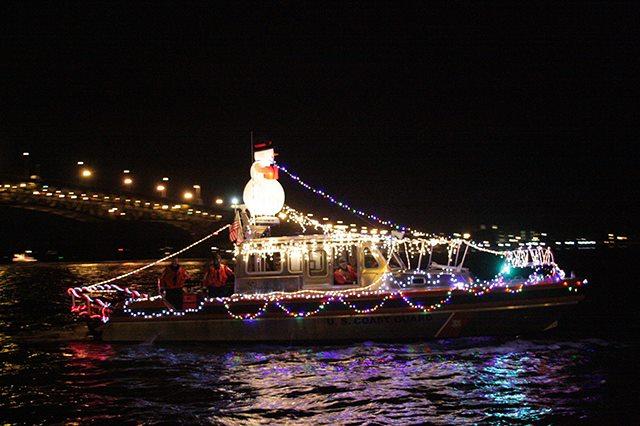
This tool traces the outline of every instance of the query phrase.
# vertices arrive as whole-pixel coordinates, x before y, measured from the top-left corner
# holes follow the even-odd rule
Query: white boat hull
[[[498,306],[473,306],[448,309],[427,313],[413,311],[409,312],[370,314],[331,315],[302,318],[260,318],[251,320],[215,319],[197,315],[171,318],[118,320],[109,322],[100,330],[103,341],[158,342],[193,342],[200,341],[223,342],[277,342],[332,341],[395,340],[415,340],[464,336],[516,335],[539,332],[552,328],[564,311],[579,302],[581,296],[558,299],[540,300],[535,303],[513,304]]]

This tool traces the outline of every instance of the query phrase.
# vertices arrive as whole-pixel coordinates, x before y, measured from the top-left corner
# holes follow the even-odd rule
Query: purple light
[[[378,216],[364,212],[364,211],[355,209],[348,204],[338,201],[330,195],[324,192],[323,190],[315,189],[305,182],[300,179],[300,177],[289,171],[287,167],[279,164],[275,165],[293,180],[298,182],[300,185],[314,193],[321,195],[332,203],[337,205],[351,212],[351,213],[366,217],[384,225],[392,227],[403,231],[410,230],[411,228],[398,225],[391,221],[381,220]]]

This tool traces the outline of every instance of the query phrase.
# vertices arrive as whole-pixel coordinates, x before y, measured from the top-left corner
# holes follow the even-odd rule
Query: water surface
[[[11,423],[99,423],[110,422],[252,424],[293,423],[335,424],[404,424],[417,423],[458,424],[480,422],[503,424],[562,423],[618,421],[628,423],[638,416],[637,365],[640,353],[635,337],[607,336],[568,338],[565,334],[539,340],[482,338],[445,340],[408,344],[367,342],[347,345],[306,346],[194,344],[190,345],[110,344],[88,340],[68,312],[68,301],[63,291],[67,286],[90,282],[133,268],[135,264],[96,263],[92,264],[25,265],[0,267],[0,361],[0,421]],[[191,261],[186,267],[196,274],[201,264]],[[151,284],[157,271],[151,271],[143,278]]]

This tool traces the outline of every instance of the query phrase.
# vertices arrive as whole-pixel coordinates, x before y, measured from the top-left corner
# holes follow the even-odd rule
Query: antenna
[[[254,142],[253,131],[254,130],[250,131],[251,153],[251,159],[250,163],[253,164],[254,160]]]

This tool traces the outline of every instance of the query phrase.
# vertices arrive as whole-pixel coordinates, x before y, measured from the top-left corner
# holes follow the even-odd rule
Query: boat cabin
[[[377,282],[388,269],[387,261],[372,239],[356,237],[337,238],[325,235],[302,235],[291,237],[277,237],[253,239],[244,243],[239,247],[236,256],[235,293],[267,293],[277,291],[292,292],[302,290],[318,290],[327,291],[366,287]],[[344,274],[342,279],[339,274]]]

